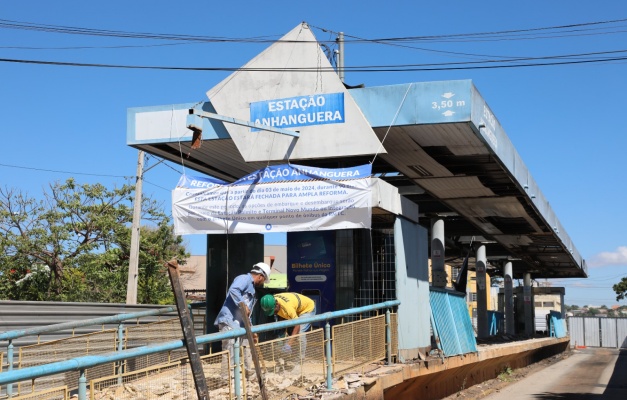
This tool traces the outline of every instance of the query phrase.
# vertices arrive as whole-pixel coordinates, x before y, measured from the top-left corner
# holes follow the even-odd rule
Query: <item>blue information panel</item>
[[[303,294],[313,299],[316,303],[317,314],[330,311],[335,311],[335,282],[336,266],[335,231],[318,231],[314,232],[290,232],[287,236],[287,270],[289,291]]]
[[[345,123],[344,106],[344,93],[332,93],[330,94],[320,94],[279,99],[256,102],[251,103],[250,108],[250,120],[254,123],[280,128],[341,123]],[[253,131],[258,129],[251,128]]]

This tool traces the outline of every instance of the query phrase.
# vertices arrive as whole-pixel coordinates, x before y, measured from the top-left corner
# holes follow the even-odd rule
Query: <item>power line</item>
[[[100,46],[73,46],[51,47],[18,46],[0,46],[0,49],[27,50],[72,50],[95,49],[113,49],[136,48],[165,47],[171,46],[192,45],[196,43],[163,43],[161,44],[131,45]]]
[[[0,166],[4,167],[22,169],[32,170],[45,172],[60,173],[74,175],[85,175],[92,176],[109,177],[122,178],[129,179],[133,177],[129,176],[117,175],[91,173],[77,172],[68,171],[54,170],[38,168],[21,166],[5,164],[0,163]]]
[[[366,41],[379,43],[392,42],[429,41],[445,39],[472,37],[478,38],[485,37],[491,38],[506,37],[515,34],[526,34],[530,32],[539,33],[546,31],[551,31],[562,30],[566,32],[582,32],[608,28],[572,29],[589,26],[608,25],[618,23],[627,22],[627,18],[622,19],[588,22],[584,23],[543,27],[512,30],[494,31],[470,33],[451,34],[422,36],[413,36],[386,38],[367,39],[355,36],[348,35],[344,33],[345,37],[356,39],[356,41]],[[309,25],[325,32],[330,32],[336,34],[340,33],[323,28]],[[554,34],[552,31],[546,34]],[[623,31],[615,31],[619,33]]]
[[[207,36],[180,34],[169,34],[145,32],[133,32],[98,29],[75,27],[58,25],[40,24],[10,20],[0,19],[0,28],[37,31],[50,33],[71,34],[78,35],[141,39],[164,40],[201,42],[231,42],[254,43],[260,43],[273,42],[273,37],[279,37],[279,35],[250,37],[248,38],[232,38],[216,36]]]
[[[11,20],[0,19],[0,28],[36,31],[52,33],[123,38],[158,40],[187,41],[209,43],[223,42],[234,43],[262,43],[275,42],[280,35],[270,35],[239,38],[168,33],[117,31],[116,30],[98,29],[59,25],[41,24]],[[345,34],[351,43],[379,43],[439,41],[466,39],[465,41],[478,38],[482,40],[491,39],[501,40],[530,39],[519,35],[536,34],[555,34],[554,31],[560,31],[564,33],[573,33],[577,36],[584,32],[602,29],[610,29],[609,25],[626,22],[627,19],[617,19],[615,20],[597,21],[575,24],[511,30],[451,34],[423,36],[414,36],[368,39]],[[325,28],[309,25],[324,32],[339,33]],[[615,31],[613,32],[600,32],[599,34],[619,33],[623,31]]]
[[[627,56],[612,57],[578,60],[514,64],[500,65],[446,66],[454,64],[472,64],[472,62],[460,63],[428,64],[437,66],[431,67],[417,65],[401,66],[403,65],[344,67],[352,72],[408,72],[488,69],[533,67],[601,63],[621,61],[627,60]],[[19,59],[0,58],[0,62],[27,64],[63,66],[127,69],[165,70],[184,71],[231,71],[266,72],[311,72],[315,73],[326,72],[336,72],[332,67],[328,68],[307,67],[299,68],[253,68],[231,67],[189,67],[167,66],[130,65],[114,64],[84,63]],[[477,63],[512,62],[509,60],[490,60]],[[566,56],[552,56],[548,57],[540,57],[535,59],[546,59],[568,57]],[[437,65],[446,65],[438,68]],[[624,49],[617,52],[624,52]]]
[[[573,32],[579,35],[585,32],[613,28],[608,26],[627,21],[627,19],[615,19],[617,20],[598,21],[574,24],[524,29],[424,36],[414,36],[368,39],[346,34],[346,42],[357,43],[375,43],[449,55],[472,57],[493,57],[501,60],[485,60],[472,62],[401,65],[344,67],[352,72],[409,72],[528,67],[533,66],[544,66],[617,61],[624,61],[624,58],[601,58],[577,61],[542,63],[522,63],[510,65],[480,66],[468,66],[468,64],[497,63],[512,63],[516,61],[543,60],[580,57],[585,54],[562,55],[541,57],[515,57],[440,50],[405,45],[411,42],[430,42],[445,41],[453,39],[466,41],[487,38],[491,40],[514,40],[511,36],[560,32],[561,38]],[[177,41],[180,43],[166,43],[146,45],[109,46],[97,47],[91,46],[57,47],[53,48],[6,46],[1,48],[39,50],[67,50],[101,48],[125,48],[171,46],[185,44],[218,42],[239,43],[253,43],[284,42],[307,43],[300,41],[284,41],[273,39],[279,35],[270,35],[241,38],[146,32],[132,32],[32,23],[0,19],[0,28],[31,30],[53,33],[140,39]],[[247,69],[228,67],[198,67],[113,65],[109,64],[64,62],[43,60],[9,59],[0,59],[3,62],[71,66],[111,68],[201,71],[232,71],[241,70],[265,72],[270,71],[278,71],[325,72],[317,68],[287,69]],[[330,34],[334,31],[311,25],[309,26]],[[596,34],[621,33],[625,30],[596,32]],[[463,67],[442,67],[458,64]],[[424,68],[431,65],[438,68]],[[588,53],[588,55],[604,53]]]

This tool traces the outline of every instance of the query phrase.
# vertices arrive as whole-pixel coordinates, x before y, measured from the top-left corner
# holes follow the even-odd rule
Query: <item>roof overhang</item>
[[[434,218],[445,219],[446,255],[448,264],[460,264],[471,246],[485,245],[489,264],[498,270],[507,262],[512,262],[515,278],[521,278],[526,271],[536,278],[586,277],[586,265],[497,119],[470,80],[427,82],[345,90],[344,95],[352,106],[346,126],[303,127],[296,138],[282,135],[283,146],[279,152],[271,146],[264,152],[249,153],[253,143],[275,143],[271,132],[256,133],[246,126],[232,127],[227,118],[218,119],[202,118],[202,145],[198,147],[198,136],[193,147],[194,132],[188,128],[186,121],[191,109],[245,119],[244,105],[252,103],[238,85],[235,94],[245,98],[233,100],[218,90],[221,108],[210,102],[134,108],[128,110],[127,144],[204,174],[232,182],[269,164],[280,164],[288,160],[299,164],[328,168],[353,166],[371,162],[375,177],[394,186],[403,199],[417,205],[419,223],[428,228]],[[373,224],[386,224],[398,208],[391,206],[378,213],[373,213]],[[282,91],[277,98],[287,97],[290,92]],[[308,88],[302,87],[296,95],[303,95]],[[266,55],[261,59],[267,63],[272,59]],[[342,133],[333,136],[333,128]],[[348,124],[352,120],[359,122],[354,126]],[[265,153],[267,160],[258,161]],[[272,87],[281,87],[275,81]]]

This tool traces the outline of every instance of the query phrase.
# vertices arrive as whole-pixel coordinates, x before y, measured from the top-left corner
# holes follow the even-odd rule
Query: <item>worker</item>
[[[218,328],[220,332],[225,332],[245,326],[244,318],[250,319],[251,313],[256,301],[255,292],[255,287],[263,287],[264,283],[268,281],[271,271],[268,264],[260,262],[253,266],[250,272],[236,277],[229,288],[225,301],[214,323]],[[244,358],[245,374],[248,379],[253,379],[255,375],[255,371],[252,362],[252,357],[248,345],[247,339],[243,339],[242,345],[246,346]],[[231,358],[231,365],[233,365],[233,350],[235,339],[230,339],[222,340],[222,351],[228,350]],[[228,377],[228,362],[225,356],[222,359],[222,378]],[[244,302],[247,315],[243,315],[239,307],[239,302]]]
[[[260,304],[263,311],[266,315],[271,316],[276,315],[284,319],[289,320],[313,316],[316,314],[315,301],[308,297],[297,293],[287,292],[273,295],[266,295],[261,298]],[[311,328],[311,324],[307,322],[302,324],[294,326],[290,336],[282,347],[282,352],[288,355],[292,353],[292,346],[293,346],[298,334],[303,333]],[[305,358],[306,346],[306,335],[301,335],[300,337],[301,349],[300,347],[301,362]]]

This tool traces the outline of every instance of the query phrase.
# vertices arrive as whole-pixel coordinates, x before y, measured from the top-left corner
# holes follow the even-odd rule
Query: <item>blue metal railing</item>
[[[78,321],[73,321],[22,330],[16,330],[0,333],[0,341],[7,340],[7,356],[8,372],[13,371],[14,357],[14,347],[13,340],[23,337],[56,332],[88,326],[118,323],[118,340],[121,344],[123,340],[123,335],[122,322],[126,320],[165,314],[178,311],[175,306],[132,313],[119,314],[112,316],[101,317]],[[13,393],[13,388],[11,382],[7,386],[7,394],[10,398]]]
[[[183,340],[175,340],[167,342],[99,355],[84,356],[68,360],[55,362],[48,364],[8,371],[0,374],[0,385],[13,383],[71,371],[79,371],[79,376],[84,376],[85,370],[99,365],[121,361],[128,359],[182,348],[185,344]],[[252,327],[252,332],[257,333],[292,327],[299,324],[327,321],[327,326],[329,320],[346,316],[375,310],[395,307],[399,305],[401,301],[393,300],[366,306],[321,314],[310,317],[281,321]],[[246,332],[244,328],[238,328],[231,331],[204,335],[197,337],[197,344],[204,344],[221,340],[233,339],[244,336]],[[86,380],[79,378],[78,394],[80,400],[85,400],[86,386]],[[327,365],[331,365],[330,346],[326,346],[325,353]],[[332,377],[328,370],[326,382],[328,390],[332,387]],[[389,324],[386,328],[386,337],[391,337]],[[235,384],[239,384],[239,375],[235,374]],[[326,339],[329,344],[330,338],[327,333]],[[331,329],[325,329],[328,333]]]

